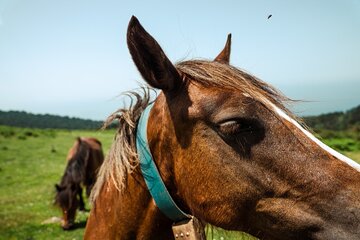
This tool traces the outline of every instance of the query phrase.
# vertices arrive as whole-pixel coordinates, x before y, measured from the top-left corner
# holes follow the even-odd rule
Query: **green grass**
[[[220,228],[213,227],[211,226],[207,226],[205,230],[206,234],[208,240],[256,240],[258,239],[254,237],[245,233],[240,232],[226,231]]]
[[[55,192],[54,188],[54,184],[59,182],[66,165],[65,159],[68,151],[77,136],[93,136],[99,139],[103,143],[104,149],[108,149],[112,141],[113,136],[113,132],[107,131],[102,132],[90,131],[44,130],[13,128],[0,126],[0,239],[82,239],[83,232],[84,228],[79,228],[75,230],[66,232],[61,229],[58,224],[52,224],[46,225],[40,224],[45,220],[53,216],[61,216],[61,212],[52,205],[53,197]],[[87,213],[80,213],[77,217],[78,224],[84,225]]]
[[[55,192],[54,185],[60,180],[66,165],[65,159],[68,151],[77,136],[90,136],[98,138],[103,144],[105,154],[109,148],[112,141],[115,130],[103,131],[80,131],[58,130],[48,130],[16,128],[0,126],[0,239],[22,239],[26,240],[57,239],[83,239],[84,227],[78,228],[72,231],[63,231],[58,224],[42,224],[43,221],[54,216],[61,216],[61,212],[52,205],[53,197]],[[360,161],[360,151],[359,142],[347,137],[338,138],[334,137],[324,141],[333,147],[338,149],[344,146],[341,150],[354,159]],[[247,240],[256,239],[244,234],[227,232],[215,228],[212,235],[209,231],[209,239],[240,239]],[[76,220],[79,225],[84,226],[86,219],[89,213],[78,213]]]

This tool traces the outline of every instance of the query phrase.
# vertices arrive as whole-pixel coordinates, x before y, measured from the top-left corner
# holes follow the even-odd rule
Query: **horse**
[[[260,239],[282,240],[287,239],[335,240],[360,239],[360,165],[322,143],[306,127],[288,108],[289,99],[273,87],[251,74],[230,65],[231,36],[230,34],[224,48],[213,60],[188,60],[173,64],[156,41],[141,25],[134,15],[129,22],[127,33],[127,44],[134,63],[150,89],[158,89],[159,93],[154,100],[150,99],[149,90],[142,94],[134,92],[133,103],[110,116],[108,122],[118,118],[119,128],[108,156],[101,168],[91,196],[93,203],[85,231],[84,239],[187,239],[189,232],[173,235],[172,228],[173,220],[168,217],[169,213],[161,210],[147,183],[147,174],[143,173],[137,138],[142,116],[147,115],[146,138],[149,150],[163,182],[174,203],[188,216],[197,218],[201,229],[207,224],[227,230],[246,232]]]
[[[73,227],[77,208],[83,212],[85,209],[85,205],[82,194],[82,186],[86,186],[86,195],[89,197],[92,188],[95,183],[98,170],[104,159],[101,143],[100,141],[94,138],[82,138],[78,137],[69,151],[67,158],[67,165],[61,180],[60,184],[55,184],[56,193],[54,203],[62,209],[63,217],[61,225],[64,230],[68,230]]]

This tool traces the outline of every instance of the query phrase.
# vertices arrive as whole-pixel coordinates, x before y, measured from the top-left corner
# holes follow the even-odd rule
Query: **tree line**
[[[102,127],[103,122],[72,117],[61,116],[46,114],[34,114],[21,111],[0,111],[0,125],[3,125],[19,127],[38,128],[43,129],[51,128],[56,129],[98,129]],[[347,130],[360,130],[360,105],[345,112],[336,112],[315,116],[305,117],[304,120],[307,125],[315,130],[319,130],[323,129],[340,131]],[[111,126],[114,127],[115,123]]]
[[[349,130],[360,131],[360,105],[345,112],[336,112],[325,114],[323,114],[316,116],[305,117],[304,120],[307,125],[315,130],[328,129],[326,130],[342,131]]]
[[[52,129],[100,129],[103,123],[102,121],[98,121],[82,119],[73,117],[61,116],[46,114],[35,114],[29,113],[22,111],[0,111],[0,125],[4,125],[18,127],[36,128],[45,129],[51,128]]]

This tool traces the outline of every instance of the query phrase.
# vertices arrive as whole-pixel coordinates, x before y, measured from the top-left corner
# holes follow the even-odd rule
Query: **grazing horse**
[[[162,90],[152,104],[147,93],[142,97],[135,95],[137,102],[132,104],[129,109],[121,109],[108,120],[119,119],[120,126],[109,155],[102,166],[92,194],[93,204],[86,228],[85,239],[180,239],[186,235],[174,235],[171,230],[173,222],[165,211],[161,211],[147,186],[146,175],[142,173],[142,163],[138,156],[136,131],[143,126],[138,123],[144,113],[148,116],[146,135],[149,150],[163,182],[173,201],[183,212],[197,218],[202,226],[209,224],[228,230],[247,232],[261,239],[322,239],[331,240],[360,239],[360,165],[328,147],[314,137],[286,107],[287,98],[269,85],[255,77],[230,65],[230,35],[224,49],[213,61],[193,60],[172,64],[154,38],[147,33],[136,18],[132,17],[127,30],[127,44],[134,62],[145,81],[152,87]]]
[[[69,151],[67,158],[67,165],[63,176],[62,177],[60,184],[55,184],[56,189],[55,202],[62,210],[63,214],[62,228],[66,230],[70,229],[74,224],[75,216],[77,208],[81,210],[85,210],[85,206],[82,194],[82,185],[86,187],[86,193],[89,198],[89,196],[92,188],[95,183],[98,170],[103,162],[104,158],[101,143],[100,141],[94,138],[77,138],[77,139],[72,147]]]

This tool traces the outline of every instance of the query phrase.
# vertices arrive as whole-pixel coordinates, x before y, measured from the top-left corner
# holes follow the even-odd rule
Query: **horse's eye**
[[[243,121],[240,119],[230,119],[232,120],[227,120],[218,124],[218,128],[221,134],[222,134],[226,136],[235,136],[241,133],[247,132],[251,132],[253,130],[252,126],[249,122],[245,121]]]

